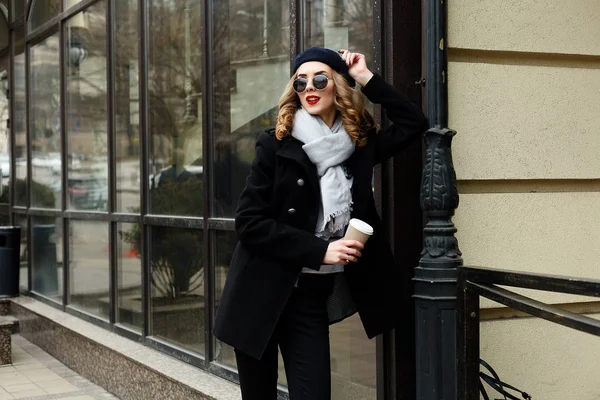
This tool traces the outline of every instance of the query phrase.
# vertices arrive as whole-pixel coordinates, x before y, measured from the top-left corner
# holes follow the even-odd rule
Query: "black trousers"
[[[296,288],[288,301],[262,358],[258,360],[236,349],[235,351],[243,400],[277,400],[278,359],[278,346],[281,350],[288,384],[290,400],[331,400],[331,390],[329,329],[326,300],[333,287],[333,276],[326,274],[301,274]]]

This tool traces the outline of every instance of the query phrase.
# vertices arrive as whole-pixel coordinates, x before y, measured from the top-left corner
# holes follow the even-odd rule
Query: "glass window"
[[[155,214],[190,216],[203,216],[203,182],[201,92],[202,73],[201,64],[201,0],[157,0],[152,2],[149,8],[149,24],[152,28],[149,35],[148,86],[148,108],[150,139],[149,179],[150,195],[150,213]]]
[[[304,22],[305,42],[305,47],[321,46],[336,50],[343,48],[348,48],[366,54],[367,65],[373,65],[373,0],[315,0],[309,1],[303,0],[306,18]]]
[[[8,9],[5,1],[0,1],[0,50],[4,49],[4,48],[8,47]]]
[[[61,302],[63,293],[62,284],[63,269],[62,256],[63,240],[61,218],[47,217],[34,217],[32,224],[32,290],[36,292]]]
[[[30,138],[32,149],[32,160],[31,205],[35,207],[48,208],[61,208],[61,182],[60,177],[62,168],[60,138],[60,88],[59,37],[57,33],[32,46],[30,52]]]
[[[39,27],[49,20],[57,15],[59,11],[60,5],[60,0],[34,0],[30,7],[30,11],[28,20],[29,24],[29,30],[33,30]]]
[[[204,271],[203,232],[195,229],[156,227],[151,228],[150,264],[152,281],[151,293],[152,327],[152,334],[172,342],[186,349],[199,353],[204,353]]]
[[[214,197],[212,215],[220,217],[232,217],[240,194],[244,186],[254,154],[254,146],[257,133],[274,126],[276,121],[278,101],[289,78],[289,30],[283,28],[289,25],[288,2],[272,0],[252,0],[242,3],[231,1],[215,2],[214,35],[215,79],[212,79],[214,91],[213,102],[213,140],[214,162],[211,169],[214,183]]]
[[[28,225],[27,220],[27,216],[20,214],[13,214],[15,225],[21,227],[20,259],[20,265],[19,284],[21,292],[26,292],[29,290],[28,279],[28,253],[27,248],[28,236],[27,231]]]
[[[218,231],[213,233],[212,239],[214,276],[215,282],[215,291],[214,295],[215,305],[215,312],[219,305],[222,292],[229,269],[229,266],[237,240],[234,232],[224,232]],[[214,338],[215,344],[215,361],[229,366],[236,367],[235,355],[232,347]]]
[[[118,237],[118,241],[117,256],[118,260],[117,271],[117,291],[118,301],[116,317],[117,322],[137,331],[141,332],[143,320],[142,309],[142,292],[141,287],[142,283],[141,266],[141,262],[139,250],[141,237],[139,224],[123,223],[117,223]]]
[[[139,98],[138,41],[130,39],[139,37],[138,20],[138,9],[137,2],[125,1],[117,1],[115,5],[116,22],[115,29],[115,72],[114,77],[115,99],[116,103],[114,108],[115,113],[116,167],[116,191],[117,212],[131,212],[138,213],[140,204],[140,168],[139,121]]]
[[[365,54],[368,65],[373,66],[373,0],[314,0],[304,2],[305,19],[304,23],[305,47],[321,46],[333,49],[348,48]],[[376,398],[376,341],[367,339],[359,317],[356,315],[330,327],[332,382],[332,399],[358,398],[367,400]]]
[[[64,5],[65,9],[75,5],[81,2],[81,0],[64,0]],[[122,1],[117,1],[122,3],[124,1],[120,0]]]
[[[67,136],[68,166],[68,208],[83,210],[95,210],[106,211],[108,202],[107,114],[106,28],[105,3],[101,1],[74,16],[67,21],[65,28],[66,49],[65,66],[66,71],[65,132]]]
[[[8,190],[7,192],[8,179],[10,175],[10,162],[9,133],[8,125],[9,119],[9,94],[8,89],[9,83],[8,68],[9,60],[8,56],[0,57],[0,203],[8,203]]]
[[[109,241],[108,226],[107,222],[89,221],[80,221],[70,220],[69,225],[69,264],[70,284],[69,303],[76,308],[105,319],[109,319]]]
[[[23,42],[24,31],[22,27],[15,30],[15,56],[13,59],[13,91],[11,97],[13,112],[13,118],[11,125],[14,133],[15,181],[15,194],[14,198],[16,206],[27,206],[27,155],[26,114],[26,105],[25,100],[26,96],[25,83],[26,74],[25,67],[25,58]]]
[[[14,21],[24,15],[25,1],[27,0],[12,0],[11,3],[11,21]]]

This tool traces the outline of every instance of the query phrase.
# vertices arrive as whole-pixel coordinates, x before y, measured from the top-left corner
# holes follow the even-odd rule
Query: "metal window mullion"
[[[27,172],[25,181],[26,189],[26,206],[29,210],[31,206],[32,158],[30,122],[31,116],[30,97],[30,45],[24,37],[24,58],[25,71],[24,75],[25,83],[25,120],[26,142],[26,151],[27,157],[26,170]],[[27,253],[27,276],[28,284],[27,293],[31,292],[33,283],[32,258],[32,235],[31,222],[32,218],[28,215],[26,218],[27,227],[27,231],[26,235],[27,239],[26,249]],[[25,26],[24,35],[25,37],[27,31]]]
[[[143,217],[144,222],[149,225],[154,225],[159,226],[179,228],[204,229],[204,218],[197,217],[183,216],[159,215],[151,215],[145,214]]]
[[[212,203],[210,199],[212,195],[211,162],[213,152],[211,148],[213,133],[213,97],[214,89],[212,77],[214,76],[214,58],[212,50],[213,44],[213,12],[213,0],[204,0],[203,5],[203,33],[202,48],[204,64],[203,73],[202,129],[203,155],[203,178],[203,218],[203,239],[204,287],[205,311],[204,309],[205,366],[209,366],[214,357],[214,352],[212,334],[212,321],[214,301],[214,286],[211,259],[210,255],[211,233],[208,222]]]
[[[62,218],[63,240],[63,307],[66,309],[70,299],[70,229],[70,221],[66,212],[67,208],[68,180],[68,145],[65,126],[66,114],[66,59],[66,46],[65,23],[61,20],[59,23],[59,31],[60,51],[59,53],[60,63],[60,139],[62,164],[61,173],[61,206]]]
[[[116,48],[114,41],[115,39],[113,32],[114,20],[114,0],[106,0],[106,9],[105,20],[107,21],[106,28],[106,52],[107,58],[106,63],[107,70],[106,77],[107,97],[106,101],[107,111],[107,145],[108,155],[107,159],[108,165],[108,212],[110,216],[115,212],[116,206],[116,182],[115,153],[116,149],[115,144],[115,117],[114,113],[115,95],[114,85],[115,57],[114,52]],[[116,321],[116,310],[118,301],[117,297],[118,281],[118,275],[117,271],[119,259],[117,240],[117,222],[111,221],[109,224],[109,247],[111,251],[109,253],[109,321],[112,326]]]
[[[142,312],[143,316],[142,337],[145,338],[151,334],[150,324],[151,322],[151,310],[150,306],[151,284],[150,257],[146,249],[150,249],[149,243],[150,237],[149,230],[144,218],[148,211],[148,189],[149,183],[147,178],[149,174],[148,162],[149,156],[149,141],[146,134],[148,131],[148,104],[147,93],[148,73],[147,62],[149,29],[147,22],[149,18],[146,0],[138,0],[138,26],[140,39],[138,53],[138,67],[139,81],[138,89],[140,128],[138,133],[141,150],[141,163],[140,170],[142,178],[140,182],[140,247],[142,275]]]
[[[376,399],[381,400],[395,398],[396,394],[396,372],[395,363],[396,343],[394,331],[384,333],[376,337],[376,352],[375,357],[376,379]],[[386,64],[384,69],[385,53],[393,50],[388,47],[384,48],[383,43],[392,43],[393,35],[393,24],[382,24],[381,21],[390,21],[393,13],[393,5],[389,2],[372,2],[373,12],[373,38],[374,60],[373,71],[383,75],[390,82],[393,69]],[[383,214],[383,210],[392,211],[394,190],[387,190],[388,196],[383,196],[383,186],[393,186],[393,161],[387,161],[376,167],[374,173],[375,198],[378,210]],[[385,227],[385,220],[391,217],[391,221],[386,228],[387,233],[391,236],[390,243],[394,243],[393,238],[394,228],[393,211],[383,217]],[[381,106],[377,104],[374,107],[374,117],[380,125],[385,119]]]
[[[304,17],[303,4],[303,0],[289,0],[290,14],[290,39],[289,37],[290,45],[289,53],[290,63],[290,76],[292,73],[293,65],[293,61],[296,55],[300,53],[304,47],[304,40],[303,29],[302,29]]]
[[[32,30],[29,29],[29,23],[25,24],[27,28],[25,37],[28,42],[41,41],[40,37],[46,37],[51,35],[53,30],[57,28],[55,27],[61,22],[62,16],[58,14],[34,29]]]
[[[14,39],[14,30],[10,28],[8,40],[9,45],[8,54],[8,71],[9,105],[8,114],[9,134],[9,139],[10,145],[9,149],[10,153],[10,169],[13,177],[16,177],[15,148],[16,136],[15,138],[14,120],[15,122],[14,113],[15,104],[14,65],[15,52]],[[16,179],[10,179],[8,183],[9,197],[9,223],[11,226],[15,224],[14,216],[12,211],[15,205],[15,183]],[[9,3],[9,15],[12,11],[11,6]]]

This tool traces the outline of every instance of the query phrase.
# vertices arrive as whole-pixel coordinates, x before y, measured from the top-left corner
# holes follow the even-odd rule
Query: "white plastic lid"
[[[374,231],[372,227],[368,224],[360,219],[352,218],[349,222],[349,224],[353,226],[356,229],[363,233],[368,235],[372,235]]]

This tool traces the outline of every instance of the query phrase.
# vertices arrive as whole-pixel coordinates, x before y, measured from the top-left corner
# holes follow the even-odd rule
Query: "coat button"
[[[296,209],[292,208],[291,207],[288,211],[288,214],[292,215],[296,213]]]
[[[304,186],[304,180],[302,179],[298,179],[297,181],[297,185],[301,187]]]

